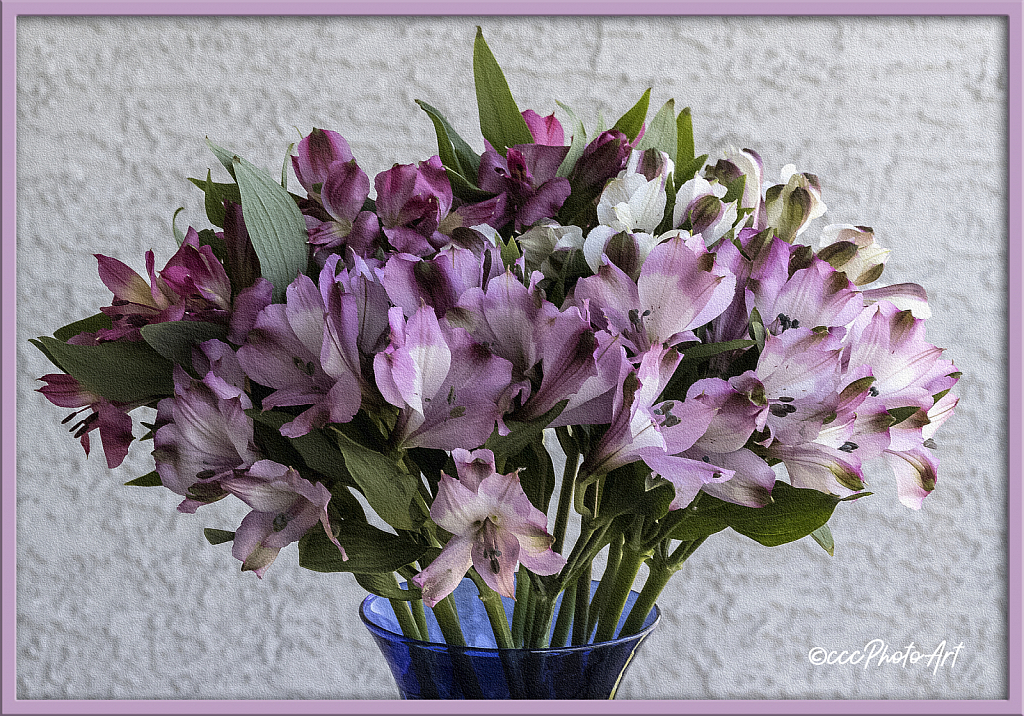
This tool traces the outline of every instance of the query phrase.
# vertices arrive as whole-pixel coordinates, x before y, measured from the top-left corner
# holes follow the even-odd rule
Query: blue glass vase
[[[660,621],[660,611],[656,605],[647,616],[642,629],[635,634],[605,642],[556,648],[532,649],[498,649],[486,612],[473,582],[466,578],[453,594],[467,647],[447,646],[430,609],[425,610],[431,642],[415,640],[404,636],[388,599],[370,595],[361,604],[360,615],[387,661],[402,699],[612,699],[639,646]],[[631,591],[616,630],[621,628],[638,594]],[[514,600],[503,598],[506,615],[511,618]],[[561,602],[560,596],[554,606],[552,625],[556,621]],[[591,586],[591,595],[599,584],[595,580]]]

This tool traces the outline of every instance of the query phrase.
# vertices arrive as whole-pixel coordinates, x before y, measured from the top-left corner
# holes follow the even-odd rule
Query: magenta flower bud
[[[377,175],[374,182],[377,194],[376,205],[384,233],[397,251],[423,256],[431,254],[451,241],[437,229],[452,208],[453,196],[450,183],[439,157],[435,156],[417,165],[397,165]]]
[[[564,129],[554,114],[544,117],[529,109],[521,113],[533,137],[536,144],[551,146],[564,146]]]
[[[298,155],[292,157],[292,163],[295,174],[300,183],[309,193],[320,194],[320,188],[326,182],[331,165],[336,161],[349,162],[354,158],[347,142],[339,133],[314,128],[310,134],[299,142],[297,149]]]

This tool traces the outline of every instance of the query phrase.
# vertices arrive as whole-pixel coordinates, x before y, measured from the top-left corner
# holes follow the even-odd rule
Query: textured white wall
[[[294,546],[285,551],[263,581],[239,571],[226,546],[207,546],[202,527],[234,528],[244,511],[227,500],[192,517],[175,513],[175,495],[121,484],[153,469],[145,448],[111,474],[98,446],[89,460],[58,423],[65,413],[35,393],[35,378],[53,369],[26,340],[93,312],[110,297],[96,276],[93,252],[117,256],[142,272],[144,250],[155,248],[159,266],[172,254],[171,214],[184,204],[183,223],[205,224],[200,194],[184,181],[219,166],[203,142],[204,135],[277,172],[288,144],[315,125],[341,131],[370,177],[396,162],[416,161],[436,152],[431,123],[412,101],[419,97],[438,107],[480,149],[471,74],[473,28],[480,23],[521,107],[549,114],[561,99],[592,128],[600,111],[611,122],[651,85],[654,107],[670,97],[692,107],[698,151],[716,153],[730,144],[758,149],[773,178],[788,161],[821,177],[830,222],[868,224],[893,252],[884,278],[925,284],[935,312],[928,334],[963,370],[958,413],[939,435],[940,485],[919,513],[901,507],[884,467],[868,475],[876,496],[840,507],[832,523],[837,545],[832,560],[809,539],[770,550],[728,531],[710,538],[659,600],[666,617],[634,663],[621,698],[722,699],[1007,698],[1006,214],[1006,24],[996,18],[21,18],[17,31],[18,208],[18,696],[22,698],[394,698],[390,675],[355,613],[362,593],[349,575],[321,575],[299,570]],[[810,648],[854,649],[877,637],[897,648],[964,644],[953,668],[810,666]]]

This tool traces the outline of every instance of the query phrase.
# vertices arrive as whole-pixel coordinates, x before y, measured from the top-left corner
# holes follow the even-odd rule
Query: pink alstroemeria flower
[[[235,532],[232,555],[242,562],[241,571],[253,571],[260,579],[276,558],[281,548],[299,539],[319,521],[330,539],[338,548],[344,560],[349,558],[333,533],[326,508],[331,496],[327,488],[321,483],[312,483],[305,479],[294,469],[269,460],[260,460],[253,464],[245,474],[221,480],[220,485],[225,491],[236,496],[252,508]]]
[[[493,452],[483,449],[472,452],[457,448],[451,452],[457,468],[458,480],[443,473],[429,514],[435,523],[453,535],[437,558],[424,570],[412,578],[413,583],[423,589],[422,599],[431,607],[452,592],[472,565],[490,587],[504,596],[514,598],[514,575],[520,563],[537,575],[555,575],[566,563],[566,558],[550,549],[554,538],[547,532],[547,516],[531,504],[519,481],[518,471],[505,475],[496,473]]]
[[[66,408],[80,408],[68,416],[63,422],[67,423],[75,416],[89,408],[92,412],[69,429],[79,439],[87,457],[90,451],[90,440],[89,433],[98,428],[108,467],[112,469],[119,466],[125,458],[133,439],[131,419],[127,412],[140,404],[115,403],[85,389],[73,376],[65,374],[47,374],[38,379],[48,384],[38,389],[52,404]]]

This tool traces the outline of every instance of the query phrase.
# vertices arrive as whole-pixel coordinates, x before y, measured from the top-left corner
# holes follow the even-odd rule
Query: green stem
[[[453,597],[449,594],[435,605],[432,609],[444,637],[446,643],[450,646],[464,647],[466,645],[462,632]]]
[[[621,560],[623,545],[623,535],[619,534],[613,539],[609,546],[609,551],[605,569],[601,580],[596,590],[588,611],[587,626],[587,637],[592,633],[615,582],[616,575]]]
[[[592,564],[588,562],[580,571],[575,586],[575,613],[573,622],[572,639],[572,645],[581,645],[587,642],[589,632],[587,628],[591,585]]]
[[[530,581],[526,573],[526,568],[521,566],[516,579],[516,600],[513,611],[513,617],[511,630],[513,642],[516,647],[521,647],[524,642],[525,625],[529,602]]]
[[[573,497],[579,461],[579,450],[574,447],[566,452],[566,457],[553,532],[554,540],[552,550],[561,554],[564,543],[564,538],[568,523],[569,512]]]
[[[508,649],[514,648],[512,634],[500,595],[492,589],[474,569],[470,569],[469,575],[476,585],[479,592],[479,597],[486,610],[496,642],[497,648]]]
[[[641,630],[646,619],[664,588],[675,571],[667,566],[662,561],[652,562],[649,575],[621,630],[620,635],[625,636],[637,633]]]
[[[414,620],[407,604],[404,600],[396,599],[389,599],[391,605],[402,630],[404,636],[417,640],[424,640],[417,625]]]
[[[566,646],[568,642],[569,633],[574,619],[577,594],[576,582],[568,585],[563,594],[553,633],[551,639],[550,646],[554,648]]]
[[[532,639],[534,619],[536,608],[537,597],[535,589],[531,587],[527,595],[527,602],[525,610],[524,608],[525,616],[523,631],[523,641],[521,642],[523,646],[529,648]]]
[[[550,629],[553,609],[553,600],[550,595],[542,595],[538,594],[535,603],[531,636],[529,648],[538,649],[544,648],[548,646],[548,637]]]
[[[707,535],[691,542],[682,542],[676,549],[667,559],[667,565],[675,571],[679,569],[686,560],[707,538]]]
[[[614,638],[615,630],[633,584],[641,566],[650,553],[643,551],[635,551],[625,547],[616,575],[615,582],[606,604],[602,609],[600,614],[594,642],[608,641]]]
[[[422,600],[417,599],[408,602],[415,622],[420,632],[422,641],[430,641],[429,635],[429,631],[426,620],[424,606]]]

